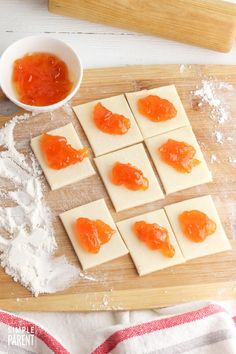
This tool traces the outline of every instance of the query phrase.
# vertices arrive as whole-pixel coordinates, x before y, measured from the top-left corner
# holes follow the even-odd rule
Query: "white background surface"
[[[212,64],[216,63],[221,64],[236,64],[236,44],[231,52],[227,54],[219,53],[158,38],[141,34],[133,33],[124,30],[86,22],[75,19],[58,16],[48,12],[47,7],[48,0],[0,0],[0,53],[12,42],[24,36],[36,34],[48,33],[66,41],[71,44],[76,48],[81,56],[84,67],[120,66],[128,64],[150,64],[187,63]],[[236,3],[236,0],[231,1]]]
[[[47,0],[0,0],[0,54],[10,44],[14,41],[22,37],[29,35],[46,33],[64,40],[72,45],[80,53],[84,67],[94,67],[117,66],[137,64],[199,63],[202,64],[236,64],[236,44],[230,53],[224,54],[169,41],[158,38],[130,32],[101,25],[89,23],[84,21],[54,15],[48,12],[47,7]],[[49,314],[31,313],[24,316],[31,318],[47,328],[73,352],[72,348],[78,346],[77,335],[83,324],[84,328],[90,329],[99,326],[109,325],[119,323],[119,316],[127,316],[127,321],[130,320],[128,313],[123,315],[118,313],[94,314]],[[236,314],[236,302],[227,302],[226,305],[231,310],[232,314]]]

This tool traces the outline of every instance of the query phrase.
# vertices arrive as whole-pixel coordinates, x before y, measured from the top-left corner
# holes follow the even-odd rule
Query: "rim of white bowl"
[[[73,52],[78,62],[78,65],[80,73],[77,82],[71,92],[62,100],[55,103],[51,105],[45,106],[34,106],[25,104],[15,98],[7,93],[2,86],[1,77],[0,75],[0,86],[5,96],[14,103],[18,106],[28,111],[32,111],[44,112],[51,111],[55,109],[57,109],[62,106],[70,100],[75,95],[79,88],[80,87],[83,76],[83,67],[81,61],[81,59],[77,52],[73,49],[74,48],[64,41],[54,37],[46,35],[37,35],[27,36],[15,41],[6,48],[0,57],[0,71],[1,69],[3,59],[7,54],[8,50],[9,50],[15,45],[18,43],[27,39],[35,38],[49,38],[53,40],[61,43],[66,47]]]

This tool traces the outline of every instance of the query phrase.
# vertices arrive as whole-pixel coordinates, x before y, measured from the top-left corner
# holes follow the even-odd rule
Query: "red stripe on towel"
[[[130,338],[139,336],[168,328],[174,327],[188,323],[205,318],[217,313],[225,312],[224,308],[216,304],[211,304],[201,309],[185,313],[181,315],[177,315],[172,317],[153,321],[138,325],[126,328],[118,331],[114,333],[109,337],[98,347],[91,354],[107,354],[111,351],[120,343]]]
[[[16,328],[22,328],[24,327],[29,333],[33,333],[34,331],[34,335],[46,344],[54,353],[59,354],[69,354],[69,352],[52,336],[43,329],[37,325],[29,321],[8,313],[0,311],[0,322],[1,322],[9,326]]]

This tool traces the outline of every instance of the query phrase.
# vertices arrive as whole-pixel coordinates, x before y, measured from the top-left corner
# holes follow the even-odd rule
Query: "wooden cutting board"
[[[186,66],[172,65],[153,65],[116,68],[94,69],[86,70],[81,88],[73,101],[73,105],[130,91],[135,91],[175,83],[214,178],[214,183],[193,188],[170,195],[163,200],[116,214],[104,187],[98,175],[56,191],[52,191],[46,186],[45,198],[56,216],[61,212],[92,201],[104,197],[116,221],[162,207],[168,204],[204,194],[212,194],[226,232],[232,243],[232,251],[197,259],[193,261],[142,277],[138,276],[129,255],[102,265],[90,271],[71,288],[53,295],[43,295],[35,298],[23,287],[14,281],[0,269],[0,308],[15,311],[76,311],[138,309],[166,306],[188,301],[208,299],[236,299],[236,243],[235,239],[236,181],[236,166],[228,161],[236,157],[236,121],[232,119],[219,127],[209,116],[209,107],[205,104],[198,106],[199,99],[191,96],[190,92],[200,85],[202,80],[222,80],[236,86],[236,66],[206,66],[190,65]],[[24,152],[30,151],[29,146],[30,137],[66,124],[72,120],[83,141],[87,145],[87,140],[77,120],[73,114],[61,110],[48,114],[42,114],[34,117],[18,126],[15,132],[15,138],[20,143],[19,147]],[[74,251],[58,217],[54,221],[55,232],[59,245],[58,254],[65,254],[72,263],[79,264]],[[230,108],[233,118],[236,114],[236,90],[222,90],[221,97]],[[225,139],[224,144],[216,144],[213,134],[216,129],[220,130]],[[7,121],[15,108],[9,105],[5,115],[0,117],[0,125]],[[212,154],[216,155],[220,162],[210,163]],[[233,137],[233,141],[225,138]],[[0,109],[2,104],[0,97]]]

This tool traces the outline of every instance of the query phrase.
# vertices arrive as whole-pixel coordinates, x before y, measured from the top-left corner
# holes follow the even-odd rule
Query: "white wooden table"
[[[47,0],[0,0],[0,55],[5,48],[14,41],[25,36],[37,34],[48,34],[64,40],[73,46],[80,55],[85,68],[92,67],[119,66],[137,64],[169,64],[173,63],[182,64],[190,63],[207,64],[236,64],[236,45],[230,53],[226,54],[219,53],[141,34],[133,33],[128,31],[69,18],[62,17],[49,13],[47,9]],[[96,323],[100,326],[111,325],[119,322],[119,316],[126,316],[129,322],[129,314],[94,313],[88,314],[75,313],[71,314],[28,313],[24,315],[47,328],[70,349],[72,354],[76,353],[71,348],[76,348],[79,342],[83,340],[80,331],[82,329],[91,331]],[[231,310],[232,314],[236,314],[236,302],[226,302],[227,307]],[[137,312],[132,314],[136,320],[140,320],[140,316]]]
[[[136,64],[161,64],[176,63],[183,64],[187,63],[210,64],[236,64],[236,45],[230,54],[223,54],[154,37],[130,32],[124,30],[86,22],[75,19],[58,16],[48,12],[47,7],[47,0],[0,0],[0,53],[12,42],[22,37],[29,35],[46,33],[64,40],[72,45],[80,53],[84,67],[91,67],[118,66]],[[236,3],[236,0],[231,1]]]

